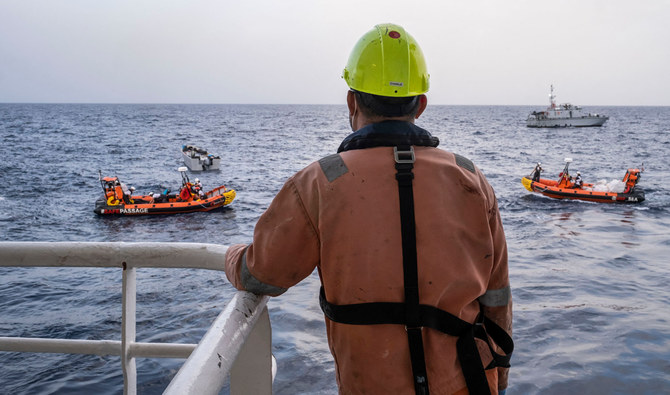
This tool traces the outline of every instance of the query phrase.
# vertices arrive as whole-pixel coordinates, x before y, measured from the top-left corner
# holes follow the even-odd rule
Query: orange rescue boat
[[[205,211],[210,211],[224,207],[232,203],[236,196],[235,190],[227,188],[223,185],[206,192],[200,190],[201,188],[198,184],[191,183],[186,173],[186,167],[179,167],[182,177],[182,184],[178,193],[171,193],[168,188],[162,193],[158,193],[143,195],[133,195],[134,188],[129,189],[116,177],[103,177],[100,173],[100,180],[103,191],[103,195],[96,201],[94,210],[95,214],[116,216],[123,215],[151,215],[185,213]]]
[[[570,176],[568,168],[572,158],[566,158],[564,168],[557,180],[541,178],[540,175],[543,170],[539,162],[530,175],[521,179],[523,185],[528,191],[539,193],[555,199],[570,199],[609,203],[638,203],[645,200],[645,192],[636,186],[644,169],[629,168],[621,181],[616,180],[608,184],[601,182],[597,184],[581,182],[581,175],[578,171],[576,177]]]

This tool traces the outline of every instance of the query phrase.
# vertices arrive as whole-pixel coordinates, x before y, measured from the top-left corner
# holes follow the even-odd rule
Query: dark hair
[[[369,116],[392,117],[415,117],[420,103],[419,96],[403,97],[391,97],[375,95],[358,91],[352,89],[356,96],[358,103],[362,110]]]

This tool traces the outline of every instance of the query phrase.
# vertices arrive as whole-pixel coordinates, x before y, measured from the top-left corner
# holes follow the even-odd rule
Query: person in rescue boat
[[[192,192],[196,199],[202,199],[204,196],[204,192],[202,187],[202,183],[200,182],[199,178],[195,178],[194,183],[192,186]]]
[[[538,162],[533,172],[532,176],[532,180],[536,182],[539,182],[541,173],[543,170],[540,162]]]
[[[132,193],[135,189],[132,185],[129,189],[128,187],[125,183],[121,182],[120,184],[122,191],[123,196],[123,200],[125,204],[129,204],[131,203],[131,199]]]
[[[574,182],[573,187],[576,188],[582,188],[583,184],[583,180],[582,179],[581,174],[579,171],[576,173],[576,177],[574,178]]]
[[[401,26],[381,23],[362,36],[354,48],[342,75],[350,89],[346,97],[352,131],[343,141],[336,152],[309,165],[289,178],[256,223],[252,243],[231,245],[225,255],[225,273],[236,289],[277,297],[312,273],[316,267],[321,282],[320,303],[324,312],[330,349],[335,361],[337,382],[341,394],[399,394],[420,393],[447,394],[504,393],[508,383],[509,354],[512,350],[512,300],[509,281],[506,242],[495,193],[478,167],[466,157],[437,148],[439,140],[414,123],[426,110],[429,79],[424,56],[417,42]]]

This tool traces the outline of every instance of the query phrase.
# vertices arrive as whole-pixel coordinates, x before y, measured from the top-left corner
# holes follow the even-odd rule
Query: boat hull
[[[182,147],[182,156],[184,164],[192,171],[218,170],[220,167],[221,160],[220,156],[211,154],[205,150],[197,147],[188,145]]]
[[[645,196],[644,191],[638,188],[634,188],[630,193],[605,192],[589,190],[592,184],[584,184],[586,188],[569,188],[554,186],[551,181],[540,179],[540,181],[534,181],[524,176],[521,181],[525,188],[530,191],[542,194],[542,195],[557,199],[564,199],[579,200],[606,203],[638,203],[645,200]]]
[[[134,203],[126,204],[122,202],[116,205],[110,205],[104,197],[99,198],[95,204],[94,212],[99,215],[108,216],[127,216],[150,215],[160,215],[210,211],[222,208],[232,203],[236,196],[235,190],[226,190],[225,187],[219,187],[205,194],[205,199],[184,201],[180,201],[175,197],[168,197],[168,201],[162,202],[157,201],[149,196],[131,196]]]
[[[183,160],[184,164],[192,171],[196,171],[217,170],[220,168],[220,164],[221,160],[220,157],[210,157],[197,155],[193,156],[187,151],[182,151]]]
[[[527,120],[527,127],[540,128],[572,127],[601,127],[608,119],[608,117],[602,116],[587,116],[576,118],[567,117],[565,118],[538,118],[531,115]]]

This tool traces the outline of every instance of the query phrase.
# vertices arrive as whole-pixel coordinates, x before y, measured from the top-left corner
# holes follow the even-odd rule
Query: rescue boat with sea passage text
[[[558,181],[539,177],[542,170],[539,162],[530,175],[521,179],[522,184],[527,190],[557,199],[569,199],[608,203],[638,203],[645,200],[645,192],[636,186],[644,169],[629,168],[621,181],[614,180],[608,184],[603,182],[595,183],[584,183],[580,186],[576,185],[574,178],[570,176],[568,168],[571,159],[567,157],[564,169],[559,175]]]
[[[200,195],[194,185],[190,181],[185,173],[187,169],[183,167],[178,169],[182,175],[182,184],[178,193],[172,193],[168,188],[162,193],[140,195],[124,194],[122,184],[117,177],[100,177],[100,181],[103,188],[104,194],[96,201],[94,210],[96,214],[107,216],[125,216],[172,214],[210,211],[225,207],[232,203],[236,196],[236,190],[228,189],[222,185]]]

